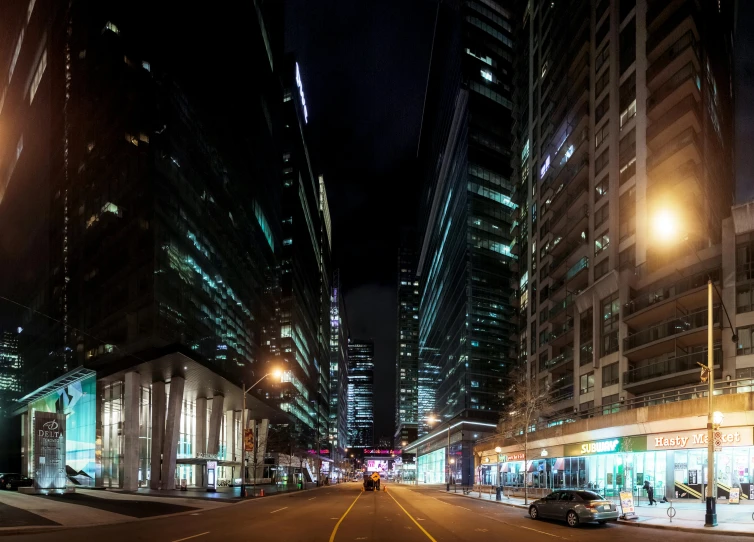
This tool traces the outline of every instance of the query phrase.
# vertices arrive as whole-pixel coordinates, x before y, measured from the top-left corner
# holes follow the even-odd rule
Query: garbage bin
[[[446,486],[446,491],[449,492],[450,483],[447,483]]]
[[[502,490],[501,486],[497,486],[496,489],[496,501],[501,501],[502,499]]]

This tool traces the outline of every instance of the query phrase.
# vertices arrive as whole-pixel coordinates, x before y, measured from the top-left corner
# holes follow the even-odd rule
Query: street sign
[[[375,472],[374,472],[371,477],[373,480],[374,481],[376,482],[380,480],[380,476],[379,473]]]
[[[718,430],[713,432],[714,450],[715,452],[719,452],[722,451],[723,442],[722,437],[722,432]]]
[[[246,452],[254,452],[254,434],[253,429],[245,429],[244,434],[244,448]]]
[[[623,514],[623,519],[636,519],[635,509],[632,492],[628,491],[629,492],[620,492],[619,495],[620,499],[620,503]]]

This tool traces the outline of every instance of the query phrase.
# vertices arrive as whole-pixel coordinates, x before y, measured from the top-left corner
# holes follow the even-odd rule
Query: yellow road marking
[[[337,531],[341,523],[353,507],[358,499],[363,493],[363,488],[362,490],[346,511],[339,520],[336,524],[330,537],[329,542],[334,542]]]
[[[432,542],[438,542],[415,520],[397,500],[393,497],[391,492],[387,493],[413,522]],[[330,542],[333,542],[332,538]]]
[[[210,531],[198,534],[176,540],[172,542],[179,542],[191,539],[202,536],[210,533],[208,532]]]

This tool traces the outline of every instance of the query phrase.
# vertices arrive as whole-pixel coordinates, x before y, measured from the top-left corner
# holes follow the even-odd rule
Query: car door
[[[575,497],[573,493],[569,492],[562,492],[558,501],[557,512],[556,518],[560,519],[564,519],[571,508],[574,504]]]
[[[558,503],[560,492],[554,492],[543,498],[544,503],[539,508],[540,515],[544,517],[556,517],[558,507]]]

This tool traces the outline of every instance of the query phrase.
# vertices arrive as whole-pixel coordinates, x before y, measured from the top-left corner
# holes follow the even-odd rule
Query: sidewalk
[[[668,513],[669,503],[664,503],[649,507],[643,498],[635,510],[638,520],[620,521],[622,525],[663,529],[721,535],[754,536],[754,502],[742,499],[741,504],[736,505],[728,504],[725,500],[717,502],[717,512],[718,526],[713,528],[704,528],[705,504],[698,501],[675,500],[671,503],[676,513],[671,523]],[[503,497],[499,504],[525,509],[529,509],[521,497]],[[464,496],[459,486],[456,495],[469,498],[480,499],[480,494],[478,490]],[[482,490],[481,499],[496,502],[494,492],[491,494]],[[619,504],[618,500],[610,498],[614,503]],[[449,494],[454,494],[452,486]],[[447,493],[443,488],[437,490]],[[530,498],[529,503],[536,499]]]
[[[233,503],[243,500],[247,500],[256,497],[260,497],[263,491],[265,496],[287,493],[291,493],[305,489],[312,489],[317,487],[316,483],[306,482],[304,489],[298,489],[297,484],[280,485],[272,484],[256,485],[246,484],[248,496],[246,499],[240,497],[241,487],[220,487],[213,492],[209,492],[202,488],[189,487],[185,490],[155,490],[148,488],[140,488],[133,492],[119,489],[107,489],[105,493],[114,493],[123,495],[146,496],[153,498],[185,499],[211,501],[225,503]],[[93,490],[92,493],[102,492],[100,490]],[[190,506],[199,506],[194,503]]]

